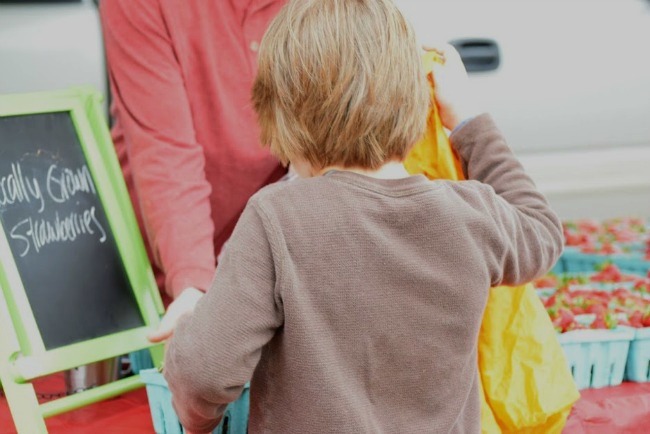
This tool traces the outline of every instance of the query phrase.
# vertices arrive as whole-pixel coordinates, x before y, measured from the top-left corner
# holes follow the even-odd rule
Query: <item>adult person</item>
[[[259,132],[250,98],[252,83],[256,73],[259,43],[270,21],[284,4],[285,0],[103,0],[100,6],[113,102],[111,112],[114,122],[112,136],[135,209],[161,289],[173,300],[158,330],[148,337],[156,343],[171,336],[177,317],[190,308],[212,282],[218,253],[231,233],[250,196],[262,187],[281,178],[286,171],[259,143]]]

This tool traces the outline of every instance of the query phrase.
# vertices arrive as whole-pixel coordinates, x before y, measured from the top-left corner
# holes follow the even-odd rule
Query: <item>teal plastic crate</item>
[[[650,381],[650,328],[636,329],[635,339],[631,342],[627,361],[626,374],[626,379],[635,382],[646,382]]]
[[[154,366],[150,351],[147,349],[144,349],[130,353],[129,354],[129,358],[132,372],[135,374],[139,374],[143,370],[149,369],[153,369]]]
[[[618,385],[622,383],[625,373],[630,343],[635,338],[635,330],[627,327],[620,327],[613,330],[578,330],[560,334],[558,338],[563,348],[570,370],[579,389],[592,388],[598,388]]]
[[[591,290],[611,291],[622,288],[632,291],[635,285],[636,281],[614,283],[604,282],[595,282],[588,279],[597,273],[591,272],[582,272],[580,273],[569,273],[562,275],[564,278],[581,277],[581,276],[588,280],[588,282],[584,284],[574,284],[570,285],[570,290],[585,290],[583,289]],[[631,273],[627,272],[623,272],[624,275],[630,275]]]
[[[162,374],[156,369],[148,369],[140,371],[140,376],[146,387],[155,433],[160,434],[183,434],[184,430],[177,417],[172,405],[172,396],[167,383]],[[248,426],[249,402],[249,385],[246,385],[240,399],[228,405],[221,422],[213,432],[213,434],[247,434]]]
[[[606,255],[582,253],[577,248],[567,247],[553,269],[553,272],[557,274],[568,273],[593,273],[598,265],[608,261],[612,262],[623,272],[646,276],[650,270],[650,261],[646,261],[641,254],[622,254]]]

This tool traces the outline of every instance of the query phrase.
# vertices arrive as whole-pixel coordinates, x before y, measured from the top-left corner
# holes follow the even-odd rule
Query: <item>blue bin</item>
[[[557,274],[566,273],[593,273],[598,265],[608,261],[612,262],[623,272],[646,276],[650,270],[650,261],[646,261],[641,254],[622,254],[606,255],[582,253],[578,249],[571,247],[567,247],[553,269],[553,272]]]
[[[156,369],[147,369],[140,371],[140,376],[146,387],[155,433],[160,434],[183,434],[184,430],[175,413],[172,404],[172,396],[167,383],[162,374]],[[213,434],[247,434],[248,425],[249,403],[249,387],[247,384],[240,398],[236,401],[228,405],[221,422],[213,432]]]
[[[134,374],[139,374],[143,370],[150,369],[154,368],[154,364],[151,355],[150,351],[147,349],[143,349],[141,350],[129,353],[129,357],[131,369]]]
[[[625,373],[630,343],[635,338],[635,330],[627,327],[620,327],[613,330],[578,330],[560,334],[558,338],[563,349],[571,372],[579,389],[613,386],[621,384]]]
[[[606,282],[596,282],[589,279],[597,273],[591,272],[583,272],[581,273],[568,273],[561,276],[564,278],[572,278],[583,277],[588,280],[586,284],[576,284],[570,285],[570,290],[583,289],[594,290],[609,291],[613,291],[617,289],[622,288],[633,291],[636,281],[630,281],[614,283]],[[632,273],[624,272],[625,275],[629,275]]]
[[[650,328],[636,329],[635,339],[631,343],[627,362],[626,373],[626,379],[635,382],[646,382],[650,381]]]

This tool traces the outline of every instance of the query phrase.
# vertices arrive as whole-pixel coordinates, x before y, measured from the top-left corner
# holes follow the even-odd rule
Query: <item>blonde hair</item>
[[[259,67],[253,90],[253,102],[260,122],[262,143],[270,146],[271,152],[285,164],[296,158],[302,158],[318,168],[336,165],[374,169],[391,160],[403,160],[412,146],[423,135],[430,97],[413,29],[391,0],[292,0],[280,11],[262,40],[259,53]]]

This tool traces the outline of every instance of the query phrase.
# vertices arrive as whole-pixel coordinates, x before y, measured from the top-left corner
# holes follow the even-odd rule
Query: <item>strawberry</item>
[[[549,298],[544,301],[544,306],[549,310],[548,308],[552,308],[556,306],[557,302],[557,293],[552,295]]]
[[[603,315],[607,312],[607,308],[604,305],[600,304],[592,304],[585,309],[586,313],[594,314],[599,315],[599,314]]]
[[[596,314],[596,318],[592,324],[591,324],[590,328],[595,329],[614,329],[617,325],[617,320],[612,314],[608,313],[599,313],[601,314]]]
[[[630,229],[621,229],[614,234],[617,242],[632,242],[636,241],[638,237],[636,233]]]
[[[601,227],[600,223],[594,220],[582,219],[577,222],[577,226],[580,231],[588,233],[596,233],[600,231]]]
[[[650,327],[650,307],[648,307],[645,312],[645,315],[643,315],[643,319],[641,321],[641,325],[642,323],[643,327]]]
[[[631,228],[637,232],[645,232],[646,222],[645,224],[645,219],[638,217],[629,217],[628,220],[628,224]]]
[[[575,321],[575,317],[570,310],[563,308],[559,308],[558,314],[557,323],[554,322],[561,330],[563,332],[567,331],[569,328]]]
[[[610,262],[606,262],[597,267],[596,267],[599,271],[591,277],[591,281],[597,282],[618,283],[625,280],[629,280],[630,277],[626,276],[625,278],[617,266]]]
[[[568,246],[581,246],[587,244],[593,244],[592,239],[586,234],[577,234],[573,233],[565,232],[565,244]]]
[[[625,298],[630,295],[630,293],[627,289],[623,288],[618,288],[614,290],[612,294],[615,298]]]
[[[589,313],[588,310],[583,307],[579,306],[571,306],[570,311],[575,315],[580,315],[584,314]]]
[[[554,288],[558,286],[558,282],[557,278],[553,275],[547,275],[542,277],[535,280],[533,285],[537,288]]]
[[[607,329],[607,326],[604,320],[605,319],[601,317],[597,317],[592,323],[590,326],[591,329]]]
[[[636,310],[627,318],[629,318],[629,322],[631,327],[640,328],[644,327],[643,320],[643,313],[640,311]]]
[[[614,254],[621,253],[621,249],[616,246],[615,246],[610,242],[606,242],[601,245],[600,252],[601,254],[605,254],[609,255]]]
[[[641,279],[636,282],[633,289],[638,292],[642,293],[643,294],[649,294],[650,292],[650,278],[645,278],[647,279]]]
[[[566,275],[562,278],[563,286],[579,285],[583,285],[588,283],[590,279],[586,276],[582,275]]]

